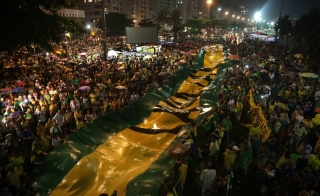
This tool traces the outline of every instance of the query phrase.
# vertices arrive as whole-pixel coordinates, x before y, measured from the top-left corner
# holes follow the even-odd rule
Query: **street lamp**
[[[218,14],[219,12],[218,17],[219,20],[220,18],[220,16],[221,8],[218,8]]]
[[[234,20],[235,15],[232,15],[232,20]]]
[[[256,19],[257,25],[257,32],[259,32],[259,28],[258,30],[260,19],[261,21],[261,13],[260,12],[256,12],[254,16],[255,21]]]
[[[208,8],[207,15],[210,20],[210,6],[212,2],[212,0],[207,0],[207,6]]]
[[[227,19],[228,12],[225,12],[225,18]]]
[[[88,27],[86,28],[90,30],[91,29],[91,25],[89,23],[86,27]]]

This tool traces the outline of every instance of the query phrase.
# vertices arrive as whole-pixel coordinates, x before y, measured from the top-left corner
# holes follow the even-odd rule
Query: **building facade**
[[[198,16],[202,14],[201,10],[201,5],[200,0],[104,0],[104,5],[102,5],[102,0],[77,0],[78,8],[85,11],[85,26],[90,26],[94,29],[98,29],[98,24],[102,17],[102,9],[106,8],[108,12],[116,12],[126,14],[129,19],[130,17],[137,26],[140,21],[144,19],[148,19],[155,20],[157,12],[162,9],[170,11],[174,9],[178,9],[181,13],[183,22],[185,22],[189,17],[194,16]]]
[[[85,12],[84,10],[72,9],[62,9],[58,11],[58,15],[62,16],[63,17],[69,18],[77,22],[79,22],[83,24],[84,26],[85,20]]]

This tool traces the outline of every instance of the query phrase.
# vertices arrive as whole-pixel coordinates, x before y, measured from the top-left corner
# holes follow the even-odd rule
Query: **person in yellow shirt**
[[[300,98],[306,94],[306,93],[305,89],[301,88],[300,88],[298,92],[298,97]]]
[[[288,101],[291,97],[291,92],[288,88],[284,93],[284,96],[287,103]]]
[[[29,121],[23,117],[22,116],[21,127],[23,130],[27,128],[28,125],[29,127]]]
[[[224,155],[224,165],[226,170],[231,170],[233,167],[233,165],[235,161],[235,154],[231,148],[230,148],[226,149],[226,150],[223,155]]]
[[[24,171],[23,164],[24,164],[24,160],[22,156],[20,154],[19,156],[19,151],[15,150],[12,152],[12,156],[9,160],[10,164],[13,164],[18,170],[18,171],[22,172]]]
[[[83,115],[81,111],[77,108],[76,109],[74,113],[74,119],[83,119]]]
[[[83,128],[85,124],[84,123],[82,120],[83,119],[77,119],[76,124],[76,129],[78,130],[82,128],[82,126]]]
[[[45,125],[45,131],[47,135],[50,135],[50,129],[53,127],[54,123],[51,118],[48,118],[48,120],[46,124]]]
[[[243,108],[243,104],[242,104],[241,100],[237,100],[236,104],[237,116],[237,120],[240,121],[241,116]]]
[[[188,163],[187,164],[186,160],[182,160],[181,164],[179,168],[180,173],[179,178],[175,185],[175,186],[177,189],[179,193],[183,190],[184,184],[186,180],[187,175]]]
[[[52,149],[51,142],[51,137],[48,135],[47,134],[45,131],[44,133],[41,137],[41,139],[43,142],[43,150],[44,152],[48,152]]]
[[[38,135],[41,137],[41,135],[42,137],[45,131],[45,127],[46,126],[42,125],[39,121],[38,124],[36,128],[37,134]]]
[[[42,97],[40,97],[40,99],[39,104],[44,111],[48,112],[48,104],[46,100]]]
[[[278,99],[281,103],[282,102],[283,94],[283,89],[282,88],[278,90]]]
[[[15,186],[16,188],[20,188],[20,182],[19,178],[21,174],[21,173],[14,165],[10,164],[7,167],[8,173],[6,179],[7,183],[8,181],[9,186]]]
[[[98,95],[94,92],[93,92],[89,95],[91,102],[92,103],[97,101]]]

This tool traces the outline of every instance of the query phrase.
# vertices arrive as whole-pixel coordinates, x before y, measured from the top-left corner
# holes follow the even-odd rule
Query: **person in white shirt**
[[[77,98],[76,97],[75,102],[76,108],[80,110],[81,109],[81,105],[79,99]]]
[[[211,190],[211,189],[210,185],[217,179],[216,170],[213,169],[209,167],[209,168],[204,169],[201,174],[200,177],[201,184],[202,196],[204,196],[207,190]]]
[[[58,126],[56,122],[54,122],[53,127],[50,128],[50,134],[52,138],[55,138],[57,134],[61,141],[61,138],[65,138],[63,136],[63,131],[62,133],[61,127]]]
[[[61,140],[58,135],[59,134],[55,134],[53,138],[52,139],[52,146],[55,148],[59,146]]]
[[[87,96],[86,96],[82,99],[83,107],[86,111],[87,110],[90,108],[90,104],[89,100]]]
[[[62,113],[61,109],[60,111],[59,109],[58,112],[53,118],[53,120],[57,122],[58,126],[60,126],[62,128],[64,124],[64,119]]]
[[[70,102],[70,110],[73,112],[75,112],[76,107],[76,103],[75,99],[72,99]]]
[[[38,107],[37,108],[35,112],[35,116],[37,117],[38,122],[39,122],[44,125],[45,125],[46,121],[46,112],[43,110],[42,110],[40,106]]]

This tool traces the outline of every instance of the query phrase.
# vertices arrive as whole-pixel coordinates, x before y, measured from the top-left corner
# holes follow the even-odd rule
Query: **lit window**
[[[84,0],[84,3],[86,3],[86,0]]]
[[[92,2],[92,0],[88,0],[88,2]]]

